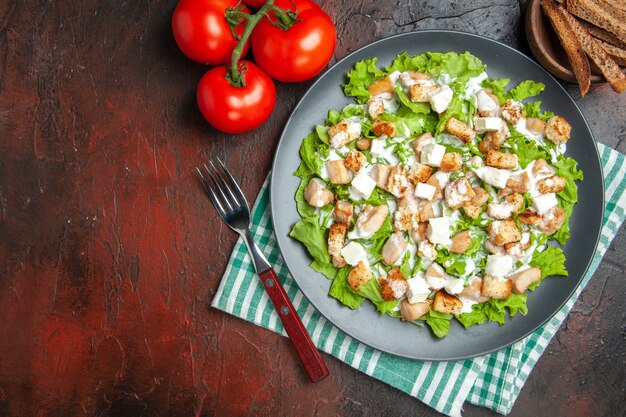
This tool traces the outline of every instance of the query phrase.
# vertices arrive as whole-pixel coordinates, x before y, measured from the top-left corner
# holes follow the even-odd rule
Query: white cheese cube
[[[427,230],[427,236],[430,241],[435,244],[442,244],[446,245],[450,243],[450,225],[448,217],[429,218],[429,224]]]
[[[486,183],[493,186],[500,188],[505,188],[512,171],[499,169],[492,167],[486,166],[476,170],[477,175]]]
[[[349,191],[351,195],[355,196],[359,199],[368,199],[376,186],[376,181],[364,172],[361,172],[353,178]]]
[[[417,183],[417,185],[415,189],[415,196],[419,198],[425,199],[431,201],[434,196],[436,191],[436,187],[433,186],[425,183]]]
[[[361,261],[367,262],[367,253],[363,247],[363,246],[358,243],[354,242],[350,242],[341,250],[341,254],[345,260],[348,265],[355,266]]]
[[[429,286],[423,278],[417,277],[408,280],[407,298],[409,303],[413,304],[422,302],[426,301],[427,297],[429,296],[431,291]]]
[[[504,277],[512,270],[513,266],[513,257],[506,255],[490,255],[487,257],[487,261],[485,269],[485,273],[492,276],[499,277]]]
[[[370,150],[371,154],[374,156],[379,157],[385,154],[385,146],[386,140],[375,139],[371,141]]]
[[[558,205],[558,201],[555,193],[549,193],[547,194],[540,194],[532,196],[533,205],[536,210],[538,214],[544,214],[552,208]]]
[[[481,89],[476,93],[477,105],[478,110],[482,112],[487,110],[487,112],[496,110],[499,106],[485,91]]]
[[[464,279],[458,278],[448,275],[445,276],[446,280],[444,286],[444,290],[449,294],[457,294],[464,290]]]
[[[439,167],[447,149],[443,146],[435,143],[430,143],[425,145],[424,145],[421,151],[421,163],[424,164],[435,167]]]
[[[434,91],[429,94],[429,100],[432,108],[436,113],[441,113],[447,110],[452,101],[453,97],[453,92],[449,86],[445,85]]]
[[[503,120],[498,117],[476,117],[474,120],[474,126],[477,133],[483,133],[487,131],[496,131],[500,130],[503,126]]]

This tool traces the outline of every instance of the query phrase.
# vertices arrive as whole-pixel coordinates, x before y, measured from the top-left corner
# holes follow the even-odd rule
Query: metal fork
[[[206,177],[199,167],[195,167],[209,196],[218,213],[227,225],[242,237],[251,256],[255,269],[276,309],[283,324],[311,380],[315,383],[329,375],[329,371],[306,330],[275,272],[253,239],[250,232],[250,213],[247,201],[241,189],[220,158],[215,158],[217,162],[209,161],[210,167],[203,163]]]

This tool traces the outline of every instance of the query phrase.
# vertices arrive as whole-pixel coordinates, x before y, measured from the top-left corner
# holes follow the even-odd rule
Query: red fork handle
[[[300,359],[304,366],[308,375],[313,382],[317,382],[328,376],[330,372],[329,371],[316,347],[312,341],[308,333],[273,269],[269,269],[258,274],[269,296],[273,303],[286,331],[296,350]]]

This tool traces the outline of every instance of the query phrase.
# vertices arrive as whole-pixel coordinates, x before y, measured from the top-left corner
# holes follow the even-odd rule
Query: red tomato
[[[172,19],[172,27],[175,40],[182,52],[191,59],[202,64],[213,65],[220,65],[230,62],[232,52],[238,42],[233,36],[229,26],[225,19],[225,12],[228,7],[233,7],[237,4],[237,0],[180,0],[174,11]],[[246,25],[238,25],[235,30],[239,36],[243,33]],[[249,45],[249,41],[244,47],[242,56],[246,55]],[[245,12],[249,12],[247,8],[243,7]]]
[[[243,0],[243,3],[251,8],[256,9],[260,9],[266,2],[266,0]]]
[[[239,61],[239,69],[247,68],[243,75],[245,87],[233,87],[225,77],[228,68],[222,66],[211,69],[201,78],[197,88],[197,101],[201,112],[207,121],[217,129],[227,133],[240,133],[254,129],[266,121],[271,114],[276,100],[276,92],[274,84],[271,78],[257,66],[253,63],[248,61]]]
[[[329,61],[334,51],[336,42],[336,30],[331,18],[316,4],[307,0],[277,0],[275,4],[283,9],[295,10],[294,3],[297,8],[299,21],[286,31],[275,26],[266,18],[262,19],[255,28],[251,37],[251,41],[255,62],[276,80],[287,82],[297,82],[306,80],[313,77],[323,69]]]

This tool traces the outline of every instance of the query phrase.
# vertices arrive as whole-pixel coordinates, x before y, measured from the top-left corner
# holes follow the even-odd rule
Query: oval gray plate
[[[299,102],[284,129],[274,157],[270,186],[271,213],[278,244],[289,270],[303,293],[328,320],[352,337],[381,351],[405,357],[426,360],[454,360],[478,356],[504,347],[530,334],[559,311],[580,283],[594,254],[601,228],[604,203],[604,192],[601,166],[597,149],[588,125],[577,106],[558,82],[536,63],[521,53],[501,43],[478,36],[459,32],[437,30],[407,33],[386,38],[365,46],[342,59],[315,82]],[[546,89],[538,98],[543,101],[542,108],[553,111],[567,119],[572,125],[572,136],[568,144],[567,154],[576,159],[584,172],[585,178],[579,185],[580,198],[570,222],[572,236],[564,248],[569,277],[552,277],[542,282],[540,287],[528,297],[529,314],[508,319],[504,327],[492,322],[464,330],[455,319],[447,337],[440,339],[435,338],[428,327],[421,328],[377,313],[371,303],[366,302],[357,310],[348,309],[327,294],[331,281],[307,267],[311,260],[303,245],[287,236],[290,229],[300,218],[296,210],[294,195],[300,180],[292,175],[300,163],[299,150],[302,138],[309,134],[316,124],[323,124],[329,109],[340,109],[354,100],[344,96],[341,86],[346,82],[346,73],[360,60],[378,57],[379,68],[389,65],[397,54],[405,51],[412,55],[427,52],[468,51],[481,59],[486,65],[490,77],[510,78],[512,86],[527,79],[545,83]]]

